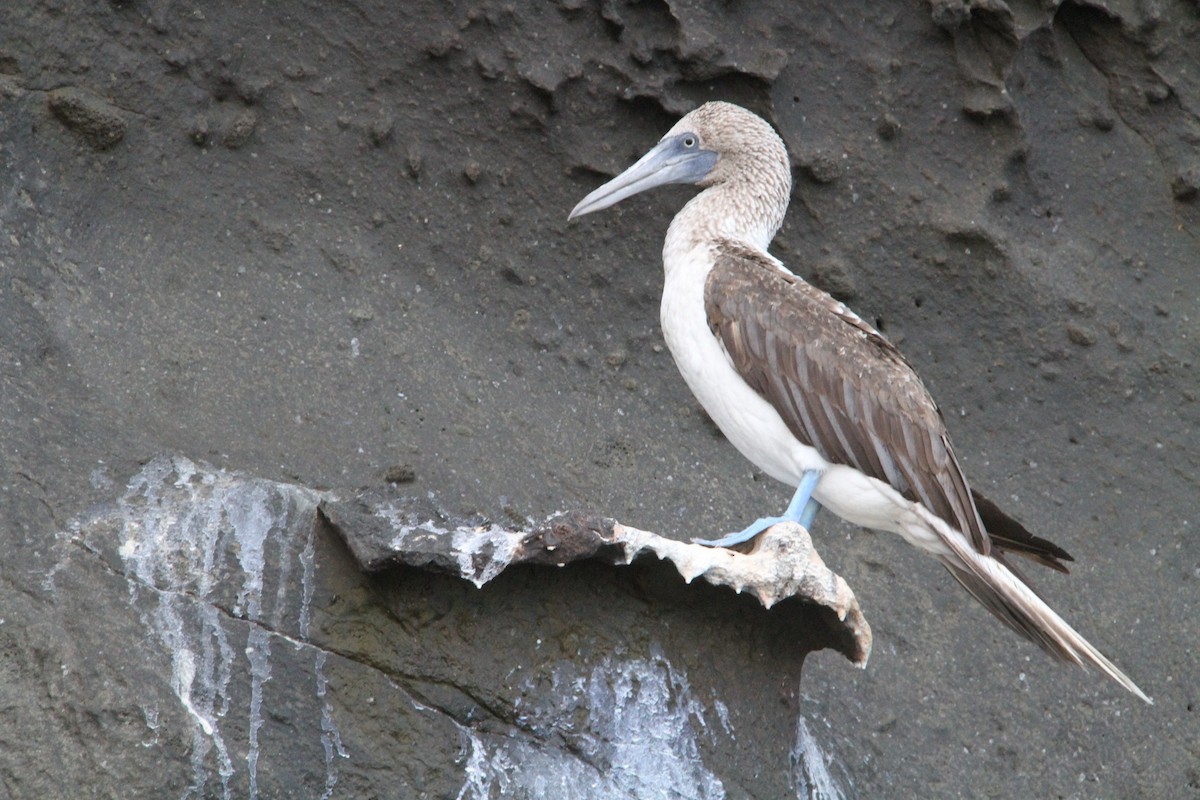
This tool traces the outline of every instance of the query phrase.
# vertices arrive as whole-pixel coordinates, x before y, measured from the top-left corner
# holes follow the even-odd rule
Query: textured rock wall
[[[45,0],[6,10],[0,49],[0,495],[5,547],[0,584],[0,784],[7,796],[570,796],[639,796],[925,796],[1191,797],[1199,791],[1194,640],[1198,590],[1197,266],[1200,262],[1200,19],[1195,4],[894,2],[866,4],[494,3],[310,3],[184,6],[150,0],[79,5]],[[683,111],[710,97],[741,102],[772,120],[791,148],[797,179],[792,211],[773,249],[799,272],[847,301],[899,343],[940,400],[972,481],[1078,558],[1072,577],[1036,576],[1052,603],[1157,698],[1141,709],[1094,676],[1060,669],[985,617],[938,568],[893,540],[821,519],[813,536],[826,561],[853,585],[876,634],[871,666],[861,673],[833,654],[805,658],[797,638],[756,608],[671,583],[669,569],[625,579],[598,565],[560,573],[528,569],[484,588],[411,571],[364,579],[336,538],[306,515],[318,498],[389,484],[451,510],[519,525],[579,506],[677,537],[720,532],[784,504],[790,491],[753,472],[710,426],[677,378],[656,326],[661,236],[688,189],[670,189],[569,227],[564,218],[577,199],[646,150]]]

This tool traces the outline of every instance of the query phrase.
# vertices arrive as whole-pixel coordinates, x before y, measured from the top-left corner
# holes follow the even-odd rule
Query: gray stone
[[[114,146],[124,138],[128,124],[123,113],[111,103],[86,90],[75,87],[66,87],[49,92],[48,105],[53,114],[68,128],[78,135],[96,150],[106,150]]]

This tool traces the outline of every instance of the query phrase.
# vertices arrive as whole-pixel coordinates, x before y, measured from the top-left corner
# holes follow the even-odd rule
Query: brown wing
[[[952,448],[940,412],[921,381],[894,346],[842,304],[783,269],[767,255],[730,240],[721,240],[704,290],[709,326],[723,343],[739,375],[778,411],[793,434],[832,463],[849,465],[892,486],[909,499],[915,500],[968,536],[976,550],[988,555],[991,544]]]

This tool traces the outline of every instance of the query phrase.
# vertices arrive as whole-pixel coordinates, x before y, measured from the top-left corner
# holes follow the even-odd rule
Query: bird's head
[[[654,187],[671,184],[691,184],[707,187],[740,180],[762,182],[764,176],[771,178],[769,184],[782,184],[784,201],[790,192],[790,170],[785,145],[768,123],[744,108],[725,102],[709,102],[694,110],[679,120],[657,145],[626,170],[582,199],[569,215],[570,219],[607,208],[631,196]]]

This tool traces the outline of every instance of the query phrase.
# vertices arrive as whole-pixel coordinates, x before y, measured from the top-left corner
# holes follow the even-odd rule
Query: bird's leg
[[[811,496],[822,475],[820,470],[810,470],[805,472],[797,489],[782,517],[783,519],[795,521],[807,530],[814,520],[820,508],[819,503]]]
[[[693,539],[693,543],[714,547],[727,547],[747,541],[773,525],[783,522],[795,522],[807,529],[812,523],[820,507],[816,500],[812,498],[812,494],[822,475],[822,470],[808,470],[804,474],[787,508],[782,516],[760,518],[745,529],[714,540]]]

